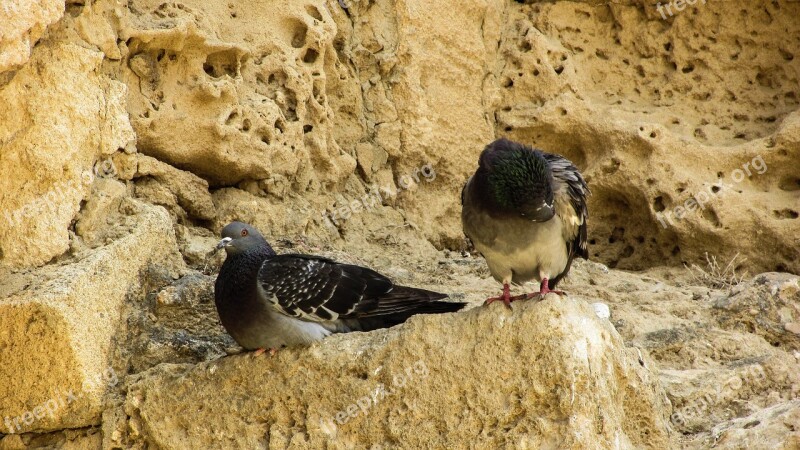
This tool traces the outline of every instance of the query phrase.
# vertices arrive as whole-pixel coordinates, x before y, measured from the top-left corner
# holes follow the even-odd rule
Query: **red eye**
[[[244,237],[245,237],[249,234],[248,233],[247,229],[243,229],[241,232],[241,236]]]

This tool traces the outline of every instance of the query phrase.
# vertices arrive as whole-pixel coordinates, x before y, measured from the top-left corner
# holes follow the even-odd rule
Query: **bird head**
[[[543,222],[552,218],[555,213],[554,208],[553,177],[549,164],[542,152],[506,139],[500,139],[487,146],[480,156],[479,167],[475,177],[482,179],[484,184],[485,199],[495,210],[508,214],[513,214],[535,222]]]
[[[224,248],[228,254],[235,254],[242,253],[250,249],[257,248],[264,246],[270,247],[265,239],[255,227],[245,223],[234,221],[224,227],[221,233],[222,238],[217,245],[216,249]]]

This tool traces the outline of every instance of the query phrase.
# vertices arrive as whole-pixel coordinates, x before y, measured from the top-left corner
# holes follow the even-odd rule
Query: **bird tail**
[[[467,304],[462,302],[452,302],[438,301],[448,297],[448,295],[422,289],[395,285],[393,289],[377,299],[378,305],[375,309],[359,314],[356,320],[358,324],[357,329],[368,331],[380,328],[388,328],[404,322],[413,315],[420,314],[436,314],[460,311]]]

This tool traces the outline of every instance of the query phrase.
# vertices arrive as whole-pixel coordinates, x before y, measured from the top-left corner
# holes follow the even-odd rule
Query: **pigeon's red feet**
[[[276,348],[271,348],[267,349],[263,348],[259,348],[254,351],[254,356],[257,357],[266,352],[268,352],[272,358],[273,357],[277,354],[278,349]]]
[[[501,301],[507,306],[505,307],[511,308],[510,304],[512,300],[510,293],[510,287],[506,282],[503,286],[503,293],[501,296],[488,298],[483,305],[487,305],[487,306],[496,301]]]
[[[558,290],[553,290],[549,289],[549,282],[547,278],[543,278],[541,282],[540,287],[540,291],[527,294],[523,294],[519,296],[512,297],[511,301],[527,299],[538,298],[544,298],[545,295],[549,293],[554,293],[558,295],[566,295],[565,292]]]

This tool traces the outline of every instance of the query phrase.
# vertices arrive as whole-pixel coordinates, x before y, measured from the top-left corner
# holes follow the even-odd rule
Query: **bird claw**
[[[547,294],[552,293],[562,296],[567,294],[563,291],[557,290],[553,290],[549,289],[549,282],[548,278],[543,278],[540,285],[540,289],[538,292],[534,292],[527,294],[523,294],[519,296],[512,297],[510,301],[520,300],[524,300],[536,298],[542,301]]]
[[[511,297],[499,296],[497,297],[492,297],[487,299],[484,303],[485,307],[497,301],[499,301],[503,303],[507,308],[511,309],[511,301],[513,301]]]
[[[511,309],[511,301],[513,301],[510,295],[510,287],[508,284],[504,284],[503,288],[503,292],[501,296],[488,298],[484,303],[485,307],[497,301],[501,301],[508,309]]]
[[[254,357],[257,357],[263,354],[263,353],[268,352],[271,357],[273,357],[277,354],[278,350],[277,348],[271,348],[267,349],[263,348],[259,348],[254,351]]]
[[[510,299],[511,301],[532,299],[534,298],[543,299],[547,294],[552,293],[562,296],[564,296],[567,294],[563,291],[557,290],[551,290],[547,289],[542,291],[519,295],[520,296],[515,296]]]

